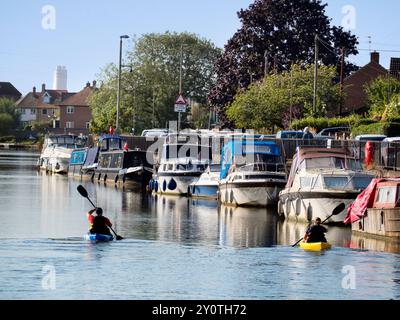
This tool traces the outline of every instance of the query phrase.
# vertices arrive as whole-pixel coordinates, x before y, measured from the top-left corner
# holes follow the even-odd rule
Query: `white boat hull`
[[[167,175],[163,176],[158,176],[156,182],[155,193],[161,194],[172,195],[188,195],[189,191],[189,186],[191,184],[199,179],[199,175],[194,176],[190,175],[185,175],[181,176],[177,175],[170,176]]]
[[[340,213],[340,214],[330,217],[326,223],[343,223],[346,215],[348,206],[355,200],[356,194],[355,192],[347,193],[338,193],[336,198],[334,192],[330,193],[326,192],[326,196],[322,195],[318,192],[315,192],[315,198],[309,191],[305,197],[300,191],[299,193],[295,193],[287,194],[281,193],[280,200],[278,204],[278,212],[285,215],[285,219],[306,222],[310,222],[314,220],[318,217],[324,220],[330,216],[335,208],[343,202],[347,208]]]
[[[267,206],[276,205],[278,201],[279,193],[282,190],[283,186],[277,185],[273,185],[269,186],[265,184],[261,183],[253,182],[255,183],[247,182],[242,184],[237,182],[235,183],[228,182],[226,183],[221,183],[219,186],[219,196],[222,203],[226,205],[241,206]]]

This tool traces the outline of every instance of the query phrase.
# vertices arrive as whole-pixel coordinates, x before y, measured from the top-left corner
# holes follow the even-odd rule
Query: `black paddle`
[[[81,185],[80,184],[77,188],[77,190],[81,195],[82,196],[88,199],[91,204],[92,204],[94,208],[97,208],[94,204],[90,199],[88,195],[88,193],[86,189]],[[116,236],[116,240],[120,240],[125,239],[117,234],[113,229],[112,227],[109,227],[115,235]]]
[[[324,220],[321,224],[325,223],[328,219],[335,215],[337,215],[341,213],[345,208],[345,204],[343,203],[342,203],[338,205],[333,211],[331,215]],[[304,239],[302,237],[301,239],[297,241],[294,245],[291,246],[294,247],[302,240]]]

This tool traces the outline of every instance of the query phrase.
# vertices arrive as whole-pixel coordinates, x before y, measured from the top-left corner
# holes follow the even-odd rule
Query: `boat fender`
[[[373,164],[374,153],[374,149],[373,144],[371,141],[367,141],[365,147],[365,164],[367,167]]]
[[[164,179],[162,186],[162,191],[164,191],[165,193],[167,186],[166,179],[165,181]]]
[[[301,209],[302,201],[299,197],[297,200],[296,198],[295,208],[295,212],[296,216],[299,216],[301,213]]]
[[[291,203],[288,197],[285,201],[285,204],[286,216],[289,217],[291,210]]]
[[[155,192],[158,192],[158,181],[155,181],[154,184],[154,188]]]
[[[172,178],[168,184],[168,189],[171,190],[175,190],[177,188],[177,184],[175,180],[173,179]]]
[[[280,200],[278,201],[277,210],[279,215],[282,215],[283,213],[283,205],[281,201]]]

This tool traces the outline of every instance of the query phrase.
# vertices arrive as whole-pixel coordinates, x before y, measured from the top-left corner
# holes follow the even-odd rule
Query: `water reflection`
[[[367,250],[382,252],[400,253],[400,240],[381,239],[369,237],[364,235],[360,235],[355,233],[352,233],[351,240],[348,247],[354,249]]]
[[[222,205],[219,208],[219,244],[224,246],[245,247],[270,247],[277,244],[277,239],[276,224],[278,220],[278,216],[276,212],[272,210],[268,210],[264,208],[231,207]]]

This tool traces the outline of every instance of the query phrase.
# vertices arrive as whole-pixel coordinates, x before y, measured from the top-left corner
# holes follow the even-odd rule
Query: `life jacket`
[[[92,233],[106,234],[110,234],[110,231],[106,224],[106,218],[103,216],[96,216],[94,218],[92,227],[90,231]]]

